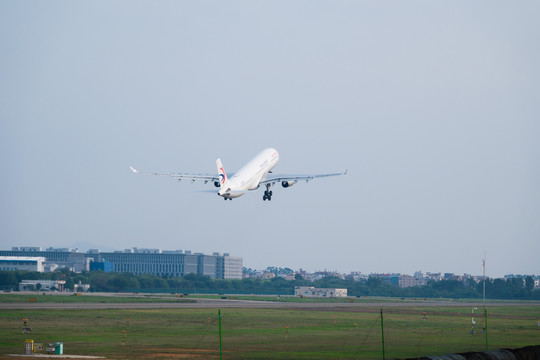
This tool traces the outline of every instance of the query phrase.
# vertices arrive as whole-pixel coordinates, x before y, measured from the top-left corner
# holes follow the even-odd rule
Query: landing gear
[[[273,193],[270,189],[269,191],[271,185],[269,184],[266,185],[267,190],[265,190],[263,197],[263,201],[267,200],[270,201]]]

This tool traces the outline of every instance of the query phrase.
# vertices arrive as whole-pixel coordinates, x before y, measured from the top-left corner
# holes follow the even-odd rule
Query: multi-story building
[[[391,273],[387,273],[379,274],[381,273],[377,274],[370,274],[370,277],[378,278],[394,285],[399,285],[400,275],[401,274]]]
[[[142,252],[125,252],[114,252],[110,253],[106,252],[98,254],[96,259],[98,262],[105,261],[112,264],[114,272],[118,272],[131,273],[136,275],[145,274],[152,274],[162,276],[182,276],[186,274],[193,273],[210,276],[216,279],[216,270],[217,256],[208,256],[201,254],[180,253]]]
[[[201,253],[197,253],[193,254],[189,251],[176,250],[172,251],[164,251],[157,249],[138,249],[134,248],[125,250],[122,252],[105,252],[91,255],[99,262],[104,261],[111,263],[115,272],[123,272],[132,273],[137,275],[144,274],[153,274],[161,276],[182,276],[186,274],[193,273],[209,276],[213,278],[226,279],[242,279],[242,258],[238,257],[232,257],[226,252],[223,256],[216,252],[211,255],[205,255]]]
[[[427,283],[427,278],[423,277],[412,276],[403,274],[399,276],[399,287],[403,288],[408,287],[425,286]]]
[[[54,263],[61,267],[66,267],[76,272],[89,271],[92,263],[92,268],[120,272],[131,273],[136,275],[145,274],[150,274],[173,277],[193,273],[220,279],[242,279],[242,257],[232,257],[227,253],[221,255],[217,252],[210,256],[199,253],[192,254],[191,251],[174,250],[170,251],[157,249],[144,249],[132,248],[121,251],[103,252],[93,249],[86,253],[80,253],[71,249],[56,249],[50,248],[46,250],[36,247],[24,248],[14,248],[10,251],[0,251],[0,256],[22,256],[29,254],[46,258],[45,264]]]
[[[60,249],[51,247],[44,250],[40,247],[13,247],[11,251],[7,250],[0,250],[0,256],[34,256],[47,258],[46,259],[44,266],[49,268],[64,267],[76,272],[88,271],[90,262],[94,259],[87,254],[78,252],[78,249],[62,248]]]
[[[43,257],[17,256],[0,256],[0,270],[14,270],[29,271],[44,272],[44,263],[46,259]]]

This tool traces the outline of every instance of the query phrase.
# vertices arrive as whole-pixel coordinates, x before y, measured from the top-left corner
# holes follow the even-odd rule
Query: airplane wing
[[[280,174],[268,173],[261,179],[260,184],[265,184],[277,182],[295,182],[303,180],[307,181],[317,178],[328,177],[335,176],[346,175],[348,170],[344,172],[337,173],[317,174],[306,174],[302,175],[294,174]]]
[[[141,174],[150,175],[163,176],[170,177],[179,181],[185,179],[193,181],[191,182],[198,181],[204,181],[205,184],[210,181],[211,182],[215,182],[220,180],[216,175],[208,174],[203,174],[181,173],[163,173],[149,172],[139,171],[134,168],[130,166],[132,172]]]

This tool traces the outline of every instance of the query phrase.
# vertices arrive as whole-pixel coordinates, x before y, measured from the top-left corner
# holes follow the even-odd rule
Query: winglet
[[[138,170],[137,170],[131,166],[130,167],[131,171],[135,173],[138,173]]]

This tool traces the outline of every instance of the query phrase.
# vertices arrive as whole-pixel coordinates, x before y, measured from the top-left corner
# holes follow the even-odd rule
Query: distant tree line
[[[122,273],[96,271],[79,273],[73,273],[66,269],[60,269],[54,272],[45,273],[22,271],[0,271],[0,289],[6,290],[11,289],[16,290],[21,280],[66,280],[65,288],[73,290],[75,283],[90,284],[90,291],[99,292],[119,292],[123,291],[189,293],[267,294],[294,295],[294,286],[310,286],[322,288],[347,288],[349,296],[389,296],[393,297],[452,298],[482,298],[483,292],[483,282],[477,283],[472,280],[465,281],[447,280],[429,282],[426,286],[402,288],[380,278],[371,277],[363,281],[356,281],[352,279],[343,279],[333,276],[328,276],[312,282],[304,279],[301,275],[296,275],[295,280],[286,280],[280,277],[265,280],[256,278],[247,278],[240,280],[213,279],[208,276],[193,274],[188,274],[182,277],[162,277],[154,275],[137,275]],[[523,299],[540,300],[540,289],[534,290],[534,279],[528,275],[525,280],[517,278],[507,279],[488,279],[485,284],[486,290],[486,299]]]

